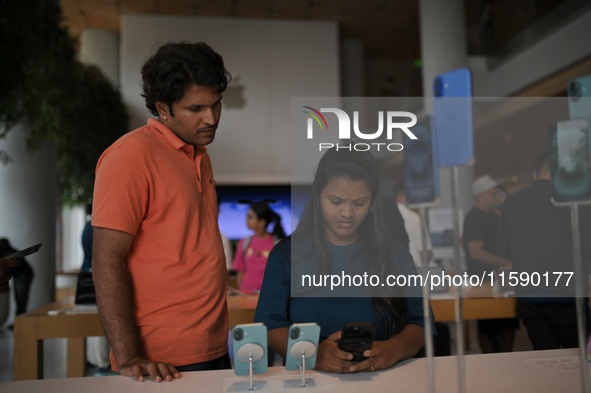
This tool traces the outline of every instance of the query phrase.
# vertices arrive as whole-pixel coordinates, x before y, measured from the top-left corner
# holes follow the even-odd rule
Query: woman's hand
[[[400,360],[396,346],[389,340],[384,341],[374,341],[370,350],[366,350],[363,354],[366,358],[366,359],[349,367],[349,372],[357,372],[361,371],[372,372],[379,370],[386,369],[390,367]]]
[[[341,337],[341,331],[338,331],[327,338],[326,340],[319,344],[315,369],[321,371],[327,372],[348,373],[351,367],[356,364],[353,360],[353,355],[338,348],[338,342]]]
[[[422,327],[414,324],[408,324],[398,334],[387,340],[383,341],[374,341],[370,350],[365,351],[363,355],[367,358],[361,362],[353,365],[349,368],[349,372],[367,371],[371,372],[389,368],[399,361],[415,356],[420,349],[425,345],[424,336],[424,331]]]

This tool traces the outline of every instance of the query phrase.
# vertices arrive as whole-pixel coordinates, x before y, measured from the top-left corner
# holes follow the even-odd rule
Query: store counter
[[[467,379],[465,391],[483,393],[513,393],[534,392],[539,393],[580,392],[580,374],[577,349],[560,349],[562,350],[517,352],[466,356],[465,364]],[[248,392],[248,377],[236,377],[232,370],[183,373],[181,379],[170,382],[155,383],[151,379],[141,383],[129,377],[117,376],[57,379],[5,382],[0,383],[0,392],[5,393],[106,393],[143,393]],[[257,392],[336,392],[345,393],[376,392],[415,393],[428,392],[426,358],[403,361],[388,370],[343,375],[322,373],[310,371],[307,375],[309,386],[305,388],[300,387],[299,372],[286,371],[283,367],[271,367],[267,374],[255,376],[254,383]],[[457,389],[456,356],[434,358],[437,393],[455,393]]]
[[[15,319],[14,340],[14,380],[22,380],[43,378],[43,340],[55,338],[68,338],[67,357],[67,377],[84,377],[85,338],[91,336],[103,336],[104,334],[97,311],[91,309],[86,312],[71,312],[76,307],[70,303],[55,302],[19,316]],[[493,295],[492,289],[485,287],[472,289],[470,296],[463,299],[464,320],[496,318],[516,317],[514,298]],[[242,323],[249,323],[253,321],[258,295],[243,295],[241,296],[228,296],[229,322],[231,326]],[[454,302],[451,294],[434,294],[431,301],[436,321],[454,321]]]

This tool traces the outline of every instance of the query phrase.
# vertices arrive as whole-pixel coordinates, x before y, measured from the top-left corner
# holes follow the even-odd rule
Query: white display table
[[[535,392],[539,393],[580,392],[580,372],[578,367],[577,348],[563,350],[519,352],[466,356],[467,392],[490,393],[510,392],[521,393]],[[170,382],[156,383],[150,380],[140,383],[130,378],[121,376],[74,378],[4,382],[0,383],[0,392],[5,393],[119,393],[143,393],[248,392],[248,377],[236,377],[232,370],[184,373],[181,379]],[[287,372],[283,367],[272,367],[267,374],[255,376],[255,385],[263,392],[315,392],[370,393],[379,392],[412,393],[427,392],[427,362],[425,358],[407,360],[388,370],[378,372],[341,375],[309,372],[308,379],[313,379],[314,386],[306,388],[299,387],[299,372]],[[456,356],[435,358],[436,393],[456,392]]]

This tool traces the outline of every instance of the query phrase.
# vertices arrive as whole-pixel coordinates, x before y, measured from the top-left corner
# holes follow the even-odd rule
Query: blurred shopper
[[[25,258],[19,258],[17,263],[7,263],[4,265],[11,265],[14,267],[10,267],[9,272],[13,278],[13,287],[16,306],[16,316],[20,315],[26,312],[32,282],[34,277],[34,273],[32,268]],[[18,251],[13,248],[7,238],[2,238],[0,241],[0,257],[4,257],[16,252]],[[1,281],[0,282],[7,282],[10,277]]]
[[[86,222],[82,233],[81,242],[83,250],[83,262],[81,267],[81,271],[90,271],[92,268],[92,260],[93,238],[93,232],[91,220],[92,212],[92,205],[89,201],[86,206]]]
[[[8,287],[9,281],[12,277],[11,270],[15,268],[20,264],[20,260],[9,259],[5,259],[0,257],[0,288],[4,289]]]
[[[577,347],[577,315],[574,294],[575,277],[571,277],[570,286],[566,286],[566,276],[561,280],[556,281],[557,277],[553,272],[574,272],[573,244],[570,214],[570,208],[556,206],[551,202],[550,161],[549,155],[544,154],[539,159],[534,176],[534,181],[531,185],[509,197],[502,209],[498,249],[501,255],[511,259],[513,265],[512,270],[516,272],[524,272],[530,277],[535,274],[542,275],[548,271],[551,278],[551,286],[516,287],[517,302],[517,313],[526,328],[534,349],[538,350]],[[591,258],[591,211],[588,206],[580,206],[579,211],[581,250],[584,262]],[[587,333],[589,325],[589,312],[586,306],[584,318],[587,322]]]
[[[283,239],[286,235],[281,223],[281,217],[275,212],[271,208],[267,202],[263,201],[251,202],[246,218],[246,222],[248,229],[254,231],[253,235],[241,240],[238,245],[233,263],[233,268],[237,273],[237,279],[238,289],[246,293],[259,292],[261,288],[269,254],[277,242]],[[274,227],[269,231],[270,224]]]
[[[467,269],[469,274],[479,276],[488,275],[499,267],[511,266],[511,261],[496,254],[497,237],[499,222],[498,212],[504,200],[500,194],[501,190],[499,188],[500,183],[487,174],[476,179],[473,184],[473,193],[476,199],[475,206],[469,211],[464,220],[462,239],[467,258]],[[519,325],[517,318],[495,319],[478,320],[478,339],[482,353],[505,352],[512,351],[516,330]]]

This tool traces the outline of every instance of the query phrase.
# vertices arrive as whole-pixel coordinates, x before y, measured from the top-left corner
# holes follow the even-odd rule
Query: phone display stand
[[[252,343],[248,343],[243,345],[238,349],[237,354],[238,359],[246,363],[249,363],[249,385],[248,390],[254,392],[255,388],[253,384],[253,377],[254,371],[253,366],[254,362],[256,362],[260,360],[264,357],[265,351],[261,345]]]
[[[316,352],[316,345],[309,341],[299,341],[292,346],[289,352],[289,356],[302,362],[299,364],[301,373],[301,387],[307,387],[308,385],[306,381],[306,358],[313,356]]]
[[[461,264],[460,260],[461,256],[460,248],[459,221],[459,166],[452,166],[452,195],[453,217],[453,235],[454,257],[454,269],[457,274],[461,271]],[[457,363],[457,379],[458,393],[466,393],[465,363],[465,351],[463,339],[456,339]],[[461,286],[456,286],[454,293],[454,301],[455,325],[456,337],[460,338],[464,337],[463,298]]]
[[[579,359],[581,365],[585,365],[587,360],[586,341],[587,339],[584,318],[586,305],[584,289],[584,272],[581,247],[579,216],[579,203],[574,203],[570,205],[571,217],[571,223],[573,239],[574,265],[577,315],[577,326],[579,345]],[[591,387],[589,381],[589,372],[588,367],[580,367],[580,372],[582,392],[587,393],[591,392]]]
[[[439,167],[452,167],[452,196],[453,218],[454,273],[459,275],[462,271],[460,244],[458,211],[459,195],[458,172],[460,166],[472,165],[474,161],[474,152],[473,141],[474,133],[473,124],[472,83],[471,71],[465,67],[441,74],[436,77],[433,83],[434,94],[433,109],[436,126],[436,136],[438,144],[438,157]],[[466,393],[464,346],[463,314],[461,285],[454,292],[454,304],[457,358],[457,393]],[[431,380],[434,374],[431,370],[428,376]],[[434,390],[431,382],[429,392]]]
[[[587,337],[585,325],[585,311],[587,307],[585,284],[585,272],[581,248],[579,213],[579,205],[589,204],[591,201],[588,192],[581,193],[577,192],[570,201],[556,201],[553,194],[553,202],[557,205],[570,207],[571,228],[573,245],[573,263],[575,290],[575,303],[577,311],[577,328],[579,347],[579,360],[581,365],[585,365],[587,361]],[[568,151],[567,162],[576,162],[569,152],[578,150],[581,142],[580,136],[576,139],[576,144],[569,146],[567,141],[567,148],[560,149],[558,143],[559,133],[569,132],[569,126],[583,131],[585,144],[583,149],[587,154],[587,163],[584,167],[588,166],[589,156],[589,141],[591,140],[589,120],[583,118],[557,122],[554,137],[550,136],[550,145],[556,148],[555,152],[558,163],[555,167],[560,167],[561,151]],[[591,393],[591,385],[589,381],[589,372],[588,367],[579,367],[581,380],[581,391],[585,393]],[[553,193],[559,191],[554,189],[554,184],[558,181],[557,176],[558,171],[554,170],[555,164],[551,164],[551,181],[553,185]],[[591,175],[587,170],[584,176],[578,176],[579,182],[587,183],[591,181]],[[569,106],[571,117],[581,115],[578,111],[580,107],[573,107],[570,99]],[[590,97],[579,97],[579,99]]]
[[[434,353],[433,329],[430,310],[430,292],[426,285],[422,285],[423,310],[425,341],[425,347],[427,359],[427,373],[428,393],[435,393]],[[421,258],[424,258],[424,251],[427,250],[427,239],[426,214],[426,207],[420,207],[419,212],[421,227],[421,238],[422,242],[421,247]],[[422,260],[422,266],[428,267],[428,261],[425,259]]]

